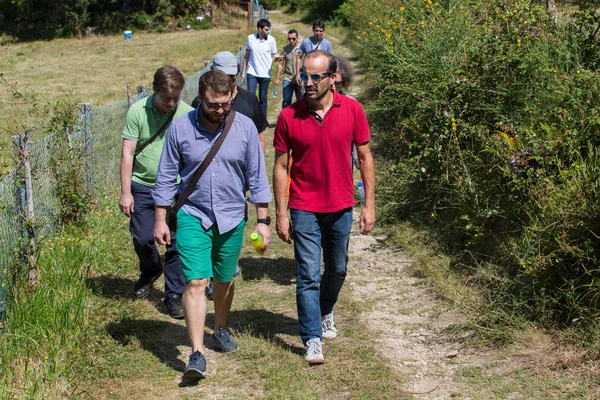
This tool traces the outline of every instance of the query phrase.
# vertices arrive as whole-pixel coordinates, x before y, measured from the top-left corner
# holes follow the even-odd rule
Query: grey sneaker
[[[189,379],[194,378],[200,379],[207,376],[206,367],[206,359],[199,351],[195,351],[190,355],[188,364],[184,371],[184,377]]]
[[[324,363],[324,358],[322,350],[322,341],[318,338],[314,338],[309,340],[306,344],[306,352],[305,359],[309,365],[319,365]]]
[[[223,328],[219,328],[218,330],[214,332],[213,336],[213,340],[216,347],[219,351],[224,352],[230,352],[238,349],[237,345],[230,336],[229,332]]]
[[[327,339],[331,340],[337,338],[337,329],[334,320],[333,315],[333,311],[332,313],[322,316],[322,335],[323,339]]]

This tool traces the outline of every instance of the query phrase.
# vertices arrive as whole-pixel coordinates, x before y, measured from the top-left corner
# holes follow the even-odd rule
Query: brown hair
[[[165,65],[157,70],[154,75],[154,79],[152,85],[154,93],[159,93],[167,91],[181,91],[185,84],[185,79],[183,74],[176,68],[170,65]]]
[[[199,82],[199,99],[203,99],[207,91],[209,90],[216,95],[224,95],[232,93],[234,89],[235,83],[225,72],[217,69],[213,69],[201,75]]]

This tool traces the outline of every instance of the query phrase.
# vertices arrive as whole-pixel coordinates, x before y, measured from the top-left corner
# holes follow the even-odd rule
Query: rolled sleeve
[[[156,206],[161,206],[165,207],[171,205],[178,187],[177,180],[180,164],[180,157],[176,137],[177,135],[175,126],[171,125],[166,134],[165,141],[158,168],[158,171],[155,185],[152,191],[152,196]]]

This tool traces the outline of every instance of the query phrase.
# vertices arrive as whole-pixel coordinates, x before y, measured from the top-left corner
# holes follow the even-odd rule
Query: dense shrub
[[[599,168],[600,78],[595,69],[598,59],[593,36],[599,19],[589,12],[573,18],[573,25],[556,25],[539,2],[516,0],[493,2],[474,0],[366,0],[349,2],[338,11],[338,17],[351,22],[352,35],[368,73],[369,92],[372,100],[368,115],[378,131],[377,150],[390,164],[382,171],[377,202],[382,205],[381,216],[388,222],[406,218],[441,230],[449,249],[470,257],[457,260],[475,267],[482,261],[496,264],[495,278],[487,280],[491,293],[510,307],[537,320],[594,324],[600,305],[600,241]]]

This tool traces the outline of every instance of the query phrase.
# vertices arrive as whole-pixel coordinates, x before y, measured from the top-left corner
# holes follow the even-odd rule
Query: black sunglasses
[[[295,41],[298,39],[296,38],[289,38],[289,36],[287,40],[289,41],[293,41],[291,40]]]
[[[221,108],[225,111],[229,110],[231,108],[232,104],[232,100],[229,101],[225,103],[207,103],[205,104],[207,108],[215,111]]]
[[[308,81],[309,77],[313,83],[318,83],[323,79],[332,75],[332,73],[330,72],[326,72],[322,74],[307,74],[304,72],[300,72],[300,77],[302,81]]]

